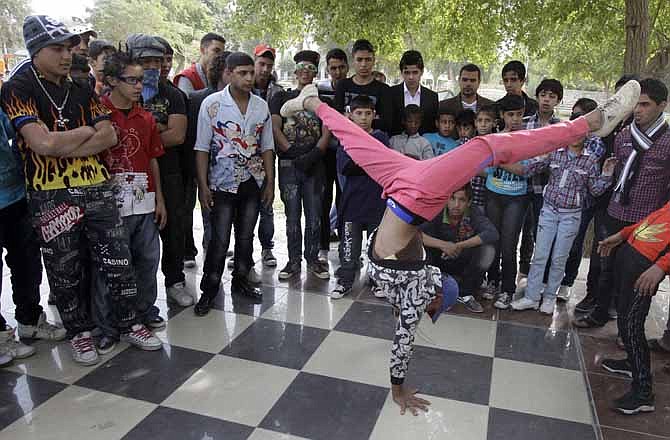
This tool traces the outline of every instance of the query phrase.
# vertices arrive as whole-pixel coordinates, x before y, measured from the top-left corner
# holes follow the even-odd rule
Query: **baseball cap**
[[[45,15],[30,15],[25,17],[23,25],[23,34],[26,47],[31,58],[44,47],[51,45],[61,44],[70,41],[73,46],[79,45],[81,39],[78,34],[73,33],[61,22],[55,19]]]
[[[308,62],[313,64],[318,67],[320,59],[320,56],[318,52],[310,50],[302,50],[295,54],[294,58],[293,58],[296,63],[304,62]]]
[[[258,44],[254,49],[254,56],[258,57],[261,56],[265,55],[269,53],[271,58],[274,60],[276,56],[276,50],[268,45],[266,44]]]
[[[128,51],[133,59],[136,59],[150,57],[155,57],[162,58],[165,53],[165,47],[154,37],[150,35],[138,33],[139,34],[132,34],[127,37],[126,43]]]

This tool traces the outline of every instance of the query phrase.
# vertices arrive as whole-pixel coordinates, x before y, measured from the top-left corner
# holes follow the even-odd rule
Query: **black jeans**
[[[634,287],[635,283],[641,274],[654,264],[627,243],[623,243],[618,250],[614,264],[615,284],[618,300],[617,312],[618,316],[618,326],[632,369],[633,382],[632,389],[646,396],[652,393],[652,380],[649,349],[645,333],[645,322],[649,311],[652,298],[651,296],[640,296]]]
[[[127,234],[118,210],[113,190],[109,183],[83,187],[29,192],[28,196],[33,225],[38,234],[50,287],[55,296],[57,307],[64,326],[70,336],[94,329],[91,313],[90,277],[88,273],[90,269],[83,244],[88,244],[88,255],[103,275],[110,292],[113,322],[117,323],[121,334],[137,322],[137,289]]]
[[[496,284],[502,283],[502,291],[508,293],[513,293],[516,289],[517,261],[517,247],[521,230],[523,226],[525,214],[528,204],[527,195],[515,196],[501,195],[488,190],[487,197],[487,215],[499,232],[500,238],[496,248],[496,255],[489,270],[489,280]]]
[[[519,266],[519,272],[527,275],[529,272],[534,249],[541,210],[543,206],[543,195],[532,193],[528,195],[529,201],[522,232],[522,236],[520,249]]]
[[[185,246],[184,229],[185,207],[185,191],[184,182],[181,170],[178,165],[179,156],[177,151],[173,149],[167,149],[165,154],[158,159],[160,170],[161,185],[167,212],[167,224],[160,232],[162,244],[161,269],[164,275],[166,288],[186,280],[183,270],[183,265]]]
[[[254,228],[259,215],[261,191],[254,178],[251,178],[239,185],[237,194],[220,191],[213,193],[214,205],[210,211],[210,217],[212,228],[212,235],[205,259],[203,274],[200,287],[204,295],[215,296],[218,292],[225,265],[226,254],[230,243],[231,231],[234,225],[235,241],[235,265],[232,277],[246,279],[253,263],[252,261]]]
[[[304,253],[307,263],[317,262],[320,242],[323,189],[323,183],[325,171],[322,163],[317,163],[308,175],[294,166],[292,160],[279,159],[278,175],[281,199],[285,207],[287,243],[290,263],[299,264],[302,258],[302,244],[303,240],[301,224],[302,211],[304,210],[305,218]]]
[[[609,319],[608,310],[612,299],[616,297],[617,292],[615,288],[615,258],[620,248],[615,248],[608,257],[600,257],[600,276],[598,280],[597,303],[592,315],[593,319],[601,322],[605,322]],[[614,218],[605,213],[604,224],[604,231],[607,237],[618,232],[625,227],[629,226],[634,223],[622,221]]]
[[[328,148],[323,159],[325,167],[325,177],[321,219],[320,250],[330,250],[330,238],[331,234],[330,221],[330,213],[333,202],[333,184],[335,188],[335,202],[336,208],[339,207],[341,192],[339,181],[337,178],[336,159],[336,150]]]
[[[43,310],[40,304],[40,294],[39,287],[41,283],[42,268],[39,242],[31,225],[27,202],[25,198],[0,210],[0,255],[3,248],[7,250],[6,262],[11,272],[12,298],[15,305],[15,317],[18,322],[25,325],[36,325]],[[6,320],[0,314],[0,330],[4,330],[6,326]]]
[[[346,288],[351,288],[354,283],[357,269],[359,270],[361,253],[363,245],[363,232],[366,231],[366,237],[370,237],[371,233],[378,227],[378,224],[367,224],[356,222],[343,222],[339,229],[341,235],[340,240],[341,245],[339,251],[339,255],[341,267],[338,272],[338,280],[339,284]]]
[[[459,287],[459,296],[463,297],[475,294],[482,283],[486,273],[493,261],[496,253],[494,244],[484,244],[473,248],[464,249],[457,258],[442,258],[441,251],[435,249],[429,248],[430,264],[439,268],[441,272],[452,276],[458,281]]]
[[[193,259],[197,256],[198,252],[194,239],[193,230],[193,218],[197,197],[197,184],[194,178],[184,177],[184,217],[183,221],[184,239],[184,259],[189,260]]]

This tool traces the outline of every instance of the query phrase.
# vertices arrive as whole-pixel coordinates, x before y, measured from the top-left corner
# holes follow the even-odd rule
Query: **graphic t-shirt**
[[[121,216],[125,216],[152,213],[155,209],[155,188],[154,177],[151,172],[150,163],[151,159],[157,158],[164,154],[163,146],[153,116],[138,105],[134,106],[127,115],[124,111],[116,109],[108,97],[102,97],[103,104],[111,110],[112,123],[116,131],[118,142],[115,146],[109,149],[104,156],[114,183],[114,191]]]
[[[487,176],[486,183],[487,189],[498,194],[514,196],[525,195],[527,192],[527,178],[507,171],[501,168],[495,167],[490,167],[486,169]],[[525,164],[528,161],[523,161],[519,163]]]
[[[151,113],[157,123],[168,125],[168,120],[170,115],[187,115],[187,109],[185,96],[182,91],[171,83],[160,81],[158,89],[158,95],[143,103],[144,109]],[[180,154],[184,148],[181,145],[165,148],[165,154],[159,158],[159,164],[162,175],[181,173]]]
[[[315,148],[322,134],[321,129],[321,121],[313,112],[301,111],[289,118],[282,118],[283,122],[282,131],[291,146],[285,153],[277,149],[278,156],[285,159],[294,159],[310,151]],[[270,103],[270,111],[272,115],[279,115],[281,108],[285,102],[299,95],[300,90],[290,90],[288,91],[281,91],[274,95]]]
[[[359,85],[354,82],[352,78],[348,78],[342,80],[337,83],[335,95],[335,108],[341,113],[345,112],[353,99],[357,96],[362,95],[366,95],[370,97],[375,105],[376,117],[373,123],[373,127],[387,132],[391,129],[392,123],[393,109],[389,86],[376,80],[366,85]]]
[[[450,137],[444,137],[438,132],[434,133],[427,133],[422,136],[429,141],[433,150],[434,156],[438,156],[446,153],[454,149],[460,145],[459,141],[456,140]]]
[[[208,96],[201,105],[198,120],[198,129],[195,150],[209,153],[209,184],[211,190],[236,193],[240,184],[253,177],[260,188],[263,183],[265,175],[261,153],[274,150],[271,118],[266,102],[258,96],[250,95],[245,116],[240,112],[239,108],[232,97],[228,86],[223,90]]]
[[[0,103],[13,125],[17,134],[17,146],[23,160],[27,189],[37,191],[81,187],[102,183],[110,177],[99,155],[94,155],[83,157],[66,158],[40,155],[30,149],[20,134],[21,128],[30,123],[42,124],[51,132],[72,130],[85,125],[92,126],[101,121],[109,119],[109,110],[100,103],[90,88],[77,85],[69,80],[65,80],[62,86],[50,82],[38,73],[42,84],[54,101],[59,105],[64,102],[68,89],[69,95],[62,112],[64,127],[58,124],[58,112],[42,89],[32,68],[28,68],[13,76],[0,90]]]

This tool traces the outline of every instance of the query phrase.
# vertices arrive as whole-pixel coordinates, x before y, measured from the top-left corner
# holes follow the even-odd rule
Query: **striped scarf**
[[[663,134],[668,127],[662,112],[657,119],[643,133],[633,120],[630,125],[633,149],[626,161],[624,168],[614,189],[616,200],[626,206],[629,202],[630,189],[634,184],[635,180],[639,174],[639,168],[641,159],[644,153],[652,147],[655,140]]]

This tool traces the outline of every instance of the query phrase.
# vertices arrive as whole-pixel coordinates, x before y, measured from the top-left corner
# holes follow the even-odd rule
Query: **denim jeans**
[[[113,318],[122,332],[137,322],[137,289],[134,270],[131,265],[131,255],[126,232],[118,210],[113,191],[108,182],[84,187],[29,192],[28,196],[33,225],[39,236],[47,275],[63,325],[71,336],[95,328],[90,312],[91,297],[86,280],[91,269],[86,260],[84,242],[88,248],[88,254],[103,275],[110,291],[111,307]]]
[[[309,264],[317,261],[320,247],[321,221],[322,212],[323,186],[325,172],[324,165],[320,162],[316,164],[309,175],[295,168],[291,160],[280,159],[278,171],[280,194],[285,207],[287,242],[288,246],[289,262],[299,264],[301,260],[302,246],[302,239],[301,223],[302,211],[304,207],[305,216],[304,257]]]
[[[588,208],[583,209],[582,212],[579,230],[571,248],[565,269],[565,275],[560,285],[572,286],[578,274],[583,252],[583,246],[587,230],[595,214],[596,208],[597,207],[593,206]],[[593,241],[597,244],[597,239]]]
[[[179,167],[174,166],[175,161],[178,161],[178,152],[173,149],[167,149],[166,154],[158,159],[162,191],[164,196],[167,214],[167,224],[160,232],[162,247],[161,269],[164,275],[166,288],[186,280],[183,270],[183,265],[185,246],[184,220],[185,216],[185,193],[184,180]]]
[[[360,261],[363,244],[363,232],[365,231],[368,238],[378,226],[378,224],[366,224],[355,222],[344,222],[340,228],[340,241],[341,245],[339,249],[340,268],[338,272],[338,280],[339,284],[346,288],[351,288],[354,284],[356,273],[360,265]]]
[[[551,267],[547,281],[547,286],[544,290],[544,298],[550,300],[554,299],[565,272],[565,265],[573,243],[580,227],[581,211],[561,211],[545,203],[542,209],[539,220],[533,257],[528,278],[528,284],[526,292],[526,297],[535,301],[541,300],[542,284],[547,263],[551,257]]]
[[[226,254],[230,243],[230,236],[234,225],[235,241],[235,266],[233,272],[233,277],[246,279],[252,265],[253,239],[253,232],[259,215],[261,191],[254,178],[251,178],[239,185],[237,194],[219,191],[213,193],[214,205],[209,212],[212,229],[212,237],[207,250],[200,287],[204,295],[215,296],[218,292],[225,265]]]
[[[514,196],[502,195],[488,190],[487,197],[487,215],[499,232],[500,238],[496,248],[496,255],[489,271],[489,280],[498,285],[502,280],[502,291],[508,293],[513,293],[516,289],[517,261],[517,249],[519,238],[528,204],[527,195]],[[502,264],[502,276],[501,273],[501,262]]]
[[[442,273],[451,275],[458,281],[459,287],[459,296],[463,297],[475,294],[482,283],[486,273],[493,261],[496,253],[495,245],[491,244],[484,244],[473,248],[464,249],[457,258],[442,258],[441,251],[436,249],[428,248],[429,260],[431,265],[438,267]]]
[[[40,292],[39,288],[42,278],[42,267],[39,242],[31,225],[27,202],[25,198],[10,205],[0,209],[0,274],[2,267],[1,255],[3,248],[7,250],[6,261],[11,273],[12,297],[15,307],[15,318],[19,323],[27,325],[36,325],[43,310],[40,304]],[[6,325],[4,318],[0,315],[0,330],[4,330]]]
[[[523,227],[522,232],[519,261],[519,272],[523,274],[528,274],[535,244],[540,214],[543,204],[543,194],[530,193],[529,196],[529,202]]]
[[[122,218],[129,243],[133,266],[137,284],[137,311],[138,321],[146,322],[159,316],[159,310],[155,305],[157,294],[157,280],[156,275],[158,270],[160,258],[160,246],[159,231],[154,221],[154,213],[127,216]],[[97,327],[101,329],[104,334],[111,337],[118,338],[118,329],[112,317],[109,290],[105,281],[94,264],[94,272],[92,276],[95,281],[92,294],[93,298],[92,305],[93,319]]]

